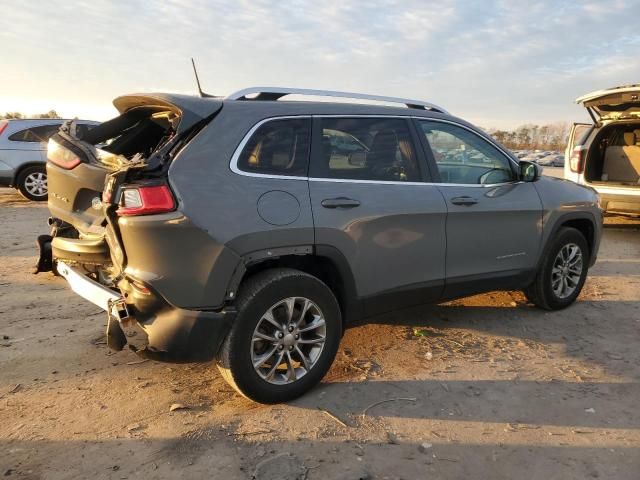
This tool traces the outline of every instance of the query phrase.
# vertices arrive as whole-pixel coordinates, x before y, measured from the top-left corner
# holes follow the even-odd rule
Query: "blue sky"
[[[577,96],[593,90],[640,81],[640,35],[637,23],[640,0],[567,1],[461,1],[457,0],[357,1],[216,1],[194,0],[154,2],[140,1],[0,1],[0,35],[2,74],[0,78],[0,111],[17,110],[32,113],[53,108],[65,115],[105,119],[116,114],[110,101],[120,94],[137,91],[195,92],[189,57],[195,56],[204,90],[222,95],[252,85],[278,85],[366,92],[429,100],[481,126],[507,128],[523,124],[587,119],[583,110],[572,103]]]

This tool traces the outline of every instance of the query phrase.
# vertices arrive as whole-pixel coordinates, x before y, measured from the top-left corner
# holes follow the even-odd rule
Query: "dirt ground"
[[[331,372],[319,387],[300,399],[284,405],[261,406],[241,398],[228,387],[213,364],[173,365],[142,361],[131,351],[110,352],[104,342],[105,314],[70,291],[62,278],[29,273],[35,258],[34,238],[46,230],[47,206],[26,202],[10,190],[0,190],[0,474],[7,478],[60,479],[206,478],[211,479],[322,479],[523,478],[534,479],[640,479],[640,221],[608,218],[598,261],[577,304],[562,312],[547,313],[528,306],[520,293],[492,293],[438,306],[408,310],[375,319],[376,323],[347,330]],[[169,411],[174,403],[187,408]]]

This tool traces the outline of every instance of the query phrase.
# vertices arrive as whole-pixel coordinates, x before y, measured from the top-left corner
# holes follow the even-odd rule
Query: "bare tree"
[[[19,112],[8,112],[3,115],[0,114],[0,119],[20,119],[24,118],[24,114],[23,114]]]
[[[569,131],[569,125],[565,122],[556,122],[556,123],[538,126],[540,125],[528,124],[522,125],[512,131],[504,130],[489,130],[489,133],[499,142],[512,150],[524,149],[555,150],[562,150],[565,148]]]
[[[59,119],[61,118],[59,114],[54,109],[50,110],[46,113],[38,114],[34,115],[34,118],[53,119]]]
[[[48,119],[61,119],[60,115],[53,109],[52,109],[45,113],[41,113],[29,116],[24,114],[20,112],[8,112],[4,114],[5,115],[0,114],[0,119],[23,119],[27,118]]]

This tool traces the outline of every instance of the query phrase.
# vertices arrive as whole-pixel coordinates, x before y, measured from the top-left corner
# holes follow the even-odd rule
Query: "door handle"
[[[459,197],[455,197],[450,200],[452,204],[457,205],[471,206],[477,204],[478,200],[474,198],[467,196],[463,196]]]
[[[357,200],[344,197],[340,197],[338,198],[334,198],[326,199],[322,200],[321,205],[325,208],[335,209],[338,208],[352,208],[357,207],[361,204]]]

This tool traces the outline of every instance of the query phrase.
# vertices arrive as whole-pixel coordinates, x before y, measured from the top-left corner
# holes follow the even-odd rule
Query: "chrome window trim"
[[[431,182],[413,182],[393,181],[350,179],[279,175],[248,172],[239,169],[237,163],[244,148],[255,132],[264,124],[271,121],[293,119],[332,118],[385,118],[414,119],[447,123],[464,128],[480,138],[488,142],[501,152],[512,163],[517,167],[516,163],[495,143],[479,135],[472,129],[456,122],[428,117],[405,115],[371,115],[321,114],[317,115],[296,115],[278,116],[265,118],[256,123],[245,135],[233,153],[230,163],[230,168],[233,173],[244,176],[259,178],[289,180],[301,180],[319,182],[394,185],[409,185],[416,186],[420,185],[444,187],[489,188],[524,183],[520,180],[490,184],[466,184]]]
[[[505,182],[493,184],[464,184],[446,183],[424,182],[383,181],[375,180],[342,179],[336,178],[329,178],[307,177],[306,180],[314,182],[331,182],[338,183],[371,184],[401,185],[416,186],[461,187],[484,188],[491,188],[522,183],[525,183],[522,181]]]
[[[271,117],[263,119],[257,123],[249,130],[233,153],[230,164],[231,171],[240,175],[252,177],[277,179],[292,180],[308,180],[308,176],[298,176],[282,175],[268,174],[249,172],[239,169],[238,162],[240,156],[246,145],[258,129],[267,122],[279,120],[298,119],[311,119],[312,115],[293,115],[291,116],[285,116]],[[310,138],[312,133],[310,130]]]

